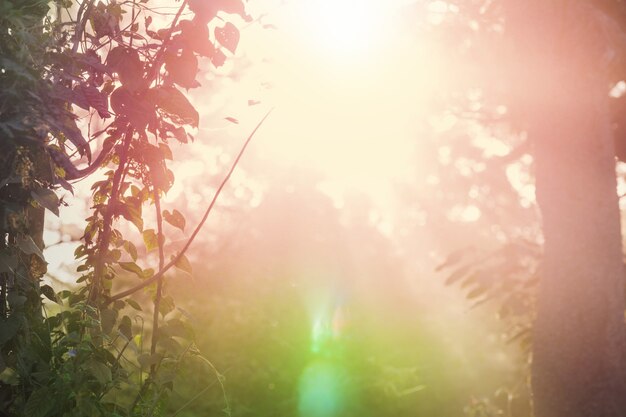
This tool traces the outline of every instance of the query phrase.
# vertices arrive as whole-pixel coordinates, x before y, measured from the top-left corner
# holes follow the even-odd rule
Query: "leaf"
[[[160,86],[151,90],[152,95],[154,98],[154,103],[162,110],[167,113],[174,122],[178,124],[189,124],[194,127],[197,127],[199,122],[199,115],[197,111],[183,94],[176,88],[172,86]]]
[[[190,48],[200,56],[205,57],[211,57],[215,52],[215,48],[209,39],[209,31],[207,25],[195,20],[181,20],[179,24],[181,31],[181,39],[188,48]]]
[[[81,156],[86,156],[89,162],[91,161],[91,150],[87,141],[83,136],[81,131],[76,124],[76,122],[73,115],[68,114],[64,117],[56,118],[48,118],[47,120],[55,133],[62,133],[78,150]]]
[[[165,60],[165,67],[168,72],[169,78],[171,81],[186,89],[193,88],[200,86],[200,83],[195,79],[198,72],[198,61],[194,53],[191,49],[184,49],[180,56],[173,54],[168,54]]]
[[[100,320],[103,334],[110,334],[114,326],[117,319],[118,313],[116,310],[110,309],[102,309],[100,312]]]
[[[472,265],[466,265],[457,269],[446,279],[445,284],[446,285],[451,285],[468,275],[468,274],[471,270]]]
[[[455,264],[459,262],[467,253],[473,249],[471,246],[467,248],[463,248],[455,251],[449,254],[445,261],[436,267],[434,271],[438,272]]]
[[[238,45],[240,38],[240,32],[234,24],[228,22],[222,27],[216,27],[214,32],[216,40],[224,47],[232,53],[234,54]]]
[[[118,73],[120,82],[132,92],[139,90],[145,85],[145,81],[143,78],[143,65],[140,59],[138,52],[134,49],[121,46],[117,46],[110,51],[107,57],[107,63],[110,69]]]
[[[45,297],[54,302],[58,304],[61,304],[57,297],[55,292],[54,292],[53,288],[48,285],[44,285],[40,287],[40,291]]]
[[[226,56],[219,48],[211,58],[211,61],[216,68],[223,66],[226,60]]]
[[[88,105],[96,110],[101,118],[105,119],[111,116],[108,110],[108,99],[106,94],[98,90],[95,86],[80,84],[74,90],[80,94],[84,97],[85,101]]]
[[[125,336],[128,340],[132,339],[132,322],[129,316],[125,315],[122,319],[120,324],[118,328],[121,334]]]
[[[111,371],[109,367],[105,364],[101,362],[95,360],[91,360],[86,362],[84,366],[96,379],[101,385],[105,385],[110,382],[111,382],[112,378]]]
[[[479,286],[468,293],[466,297],[471,300],[471,299],[476,298],[485,293],[488,289],[488,288],[483,286]]]
[[[38,188],[31,191],[31,196],[38,204],[47,209],[53,213],[58,217],[59,215],[59,200],[56,194],[52,190],[45,188]]]
[[[164,220],[173,226],[183,231],[185,230],[186,221],[183,215],[178,210],[174,209],[171,213],[167,210],[163,210],[163,216]]]
[[[174,310],[175,306],[173,299],[171,296],[165,296],[161,298],[161,302],[160,302],[158,311],[162,316],[166,316],[169,313]]]
[[[24,407],[24,415],[31,417],[44,417],[54,407],[54,396],[51,396],[50,389],[44,386],[37,389],[30,395]]]
[[[239,124],[239,121],[236,119],[232,117],[225,117],[224,119],[230,122],[235,124]]]
[[[118,265],[123,269],[129,272],[131,272],[137,275],[141,278],[143,278],[143,272],[142,268],[138,266],[135,262],[118,262]]]
[[[126,86],[121,86],[112,92],[110,97],[111,109],[118,115],[125,115],[138,130],[143,130],[152,122],[155,117],[155,113],[154,104],[151,96],[135,92],[131,90]]]
[[[22,252],[29,255],[35,254],[41,258],[45,263],[45,259],[43,253],[39,247],[38,247],[30,236],[18,236],[17,241],[17,245]]]
[[[134,261],[136,261],[138,256],[137,250],[135,246],[132,242],[129,241],[125,241],[123,245],[124,248]]]
[[[175,264],[176,267],[190,274],[192,274],[192,267],[189,261],[185,255],[181,254]]]
[[[173,155],[171,150],[169,146],[163,143],[159,143],[159,148],[161,151],[163,158],[169,160],[173,160]]]
[[[149,252],[159,247],[157,236],[154,230],[155,229],[148,229],[143,231],[143,237],[144,243],[148,252]]]
[[[135,300],[131,299],[127,299],[126,301],[128,305],[135,309],[135,310],[142,311],[142,309],[141,307]]]
[[[143,231],[142,206],[140,198],[130,197],[125,198],[125,204],[122,204],[117,207],[119,211],[115,214],[121,215],[127,220],[131,222],[136,226],[139,231]],[[127,249],[132,257],[131,249]]]

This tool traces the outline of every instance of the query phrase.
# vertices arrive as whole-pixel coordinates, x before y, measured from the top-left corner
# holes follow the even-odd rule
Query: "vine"
[[[196,350],[191,327],[175,309],[173,300],[165,294],[164,275],[174,266],[191,272],[185,253],[202,227],[255,132],[269,114],[262,119],[245,142],[201,219],[182,249],[166,260],[163,222],[184,230],[186,222],[181,212],[162,210],[162,195],[171,188],[175,175],[167,166],[172,157],[169,141],[188,143],[199,123],[199,114],[181,90],[198,87],[198,58],[207,58],[217,68],[236,50],[240,36],[238,28],[226,18],[234,14],[250,22],[241,0],[183,0],[168,23],[155,27],[167,17],[148,7],[149,0],[116,1],[56,0],[51,13],[45,0],[7,0],[0,3],[0,162],[0,321],[0,408],[10,416],[159,416],[183,360],[200,359],[214,371],[223,390],[223,376]],[[40,282],[45,273],[42,236],[44,208],[58,215],[61,202],[54,191],[58,186],[72,191],[71,181],[88,176],[102,167],[105,179],[92,183],[92,211],[75,255],[80,262],[77,290],[56,292]],[[117,227],[122,218],[141,231],[147,252],[158,250],[158,270],[138,266],[138,249]],[[128,309],[141,313],[142,307],[131,295],[148,288],[153,302],[149,351],[143,352],[144,329],[134,324]],[[111,294],[118,276],[131,273],[140,281],[130,288]],[[151,204],[156,212],[156,230],[143,224],[142,209]],[[104,136],[98,157],[92,158],[92,143]],[[56,308],[45,308],[41,295],[58,304]],[[87,138],[77,123],[88,119]],[[87,162],[87,168],[77,169],[76,156]],[[91,128],[109,121],[113,120],[92,135]]]

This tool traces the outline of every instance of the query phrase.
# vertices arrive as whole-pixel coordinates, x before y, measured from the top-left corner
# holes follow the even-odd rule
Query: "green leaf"
[[[101,362],[95,360],[91,360],[86,362],[84,366],[96,379],[101,385],[105,385],[110,382],[111,382],[112,378],[111,371],[109,367],[105,364]]]
[[[171,296],[163,296],[159,305],[159,312],[162,316],[166,316],[169,313],[174,310],[175,306],[174,302]]]
[[[31,191],[31,195],[34,200],[41,206],[49,210],[53,213],[58,217],[59,215],[59,200],[56,194],[52,190],[45,188],[39,188]]]
[[[148,229],[143,231],[143,237],[144,243],[148,252],[149,252],[157,248],[158,248],[158,241],[157,236],[154,230],[155,229]]]
[[[49,388],[45,387],[40,387],[31,394],[28,399],[24,407],[24,415],[31,417],[44,417],[53,408],[54,404],[54,396],[51,395]]]
[[[129,272],[131,272],[142,278],[144,277],[142,268],[138,266],[135,262],[118,262],[118,265],[123,269]]]
[[[131,242],[129,241],[125,241],[123,245],[124,248],[134,261],[136,261],[138,256],[137,250],[135,245]]]
[[[189,261],[185,255],[181,254],[175,264],[176,267],[190,274],[192,274],[192,267]]]
[[[127,338],[128,340],[132,339],[132,322],[129,316],[125,315],[122,319],[120,324],[118,328],[121,334]]]
[[[117,319],[118,313],[116,310],[108,309],[104,309],[100,311],[100,317],[102,330],[104,334],[110,334]]]
[[[178,228],[183,231],[186,225],[186,221],[183,215],[178,210],[174,209],[171,213],[167,210],[163,210],[163,216],[164,220],[173,226]]]

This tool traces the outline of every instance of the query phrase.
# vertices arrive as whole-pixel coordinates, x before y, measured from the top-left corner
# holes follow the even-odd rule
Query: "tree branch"
[[[105,305],[128,296],[148,286],[157,281],[173,266],[179,261],[188,249],[203,226],[212,210],[221,192],[233,173],[247,147],[254,135],[273,110],[273,107],[265,115],[256,126],[245,141],[236,158],[227,174],[216,191],[212,199],[201,220],[198,224],[180,252],[169,262],[154,275],[150,278],[143,281],[136,286],[112,296],[108,300]]]

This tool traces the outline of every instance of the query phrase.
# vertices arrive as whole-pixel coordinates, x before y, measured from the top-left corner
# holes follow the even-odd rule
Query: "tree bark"
[[[535,417],[626,417],[626,393],[625,372],[626,335],[624,325],[624,270],[619,208],[616,187],[615,163],[606,84],[585,74],[577,74],[565,79],[561,72],[550,90],[543,92],[541,108],[530,132],[535,151],[537,197],[542,216],[545,246],[533,346],[532,383]]]

